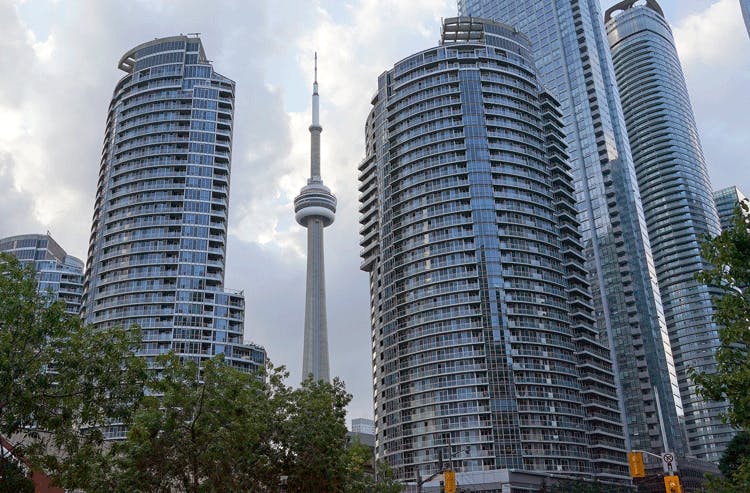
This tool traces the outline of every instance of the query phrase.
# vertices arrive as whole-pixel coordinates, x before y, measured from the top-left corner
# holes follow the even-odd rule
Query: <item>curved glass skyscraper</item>
[[[721,295],[695,279],[695,274],[707,267],[700,255],[700,243],[703,236],[720,234],[720,226],[691,104],[670,28],[658,3],[654,0],[642,4],[627,0],[614,5],[606,14],[606,26],[650,239],[653,248],[655,265],[683,403],[689,453],[701,459],[717,462],[734,434],[730,427],[722,423],[721,414],[727,410],[726,403],[707,402],[698,396],[694,385],[688,377],[689,368],[711,373],[716,367],[715,352],[719,345],[717,328],[713,318],[712,296]]]
[[[454,18],[445,20],[441,45],[408,57],[380,76],[372,110],[366,122],[366,157],[360,165],[362,267],[370,277],[374,391],[377,457],[387,460],[400,480],[437,472],[440,459],[452,462],[462,485],[478,483],[506,484],[508,470],[627,480],[622,426],[609,350],[599,341],[584,261],[558,105],[539,85],[528,40],[507,26],[476,18]]]
[[[68,255],[56,241],[48,234],[25,234],[0,239],[0,252],[10,253],[20,260],[23,266],[31,265],[37,273],[37,284],[39,292],[50,292],[54,300],[61,300],[65,303],[67,313],[78,315],[81,308],[81,298],[83,290],[83,262],[78,258]]]
[[[171,350],[184,358],[198,361],[223,353],[231,364],[250,372],[264,363],[265,353],[261,347],[242,344],[244,328],[244,294],[223,289],[227,232],[227,220],[234,99],[234,82],[214,71],[198,37],[178,36],[149,41],[130,50],[121,59],[118,67],[127,74],[116,85],[108,113],[86,269],[83,313],[86,321],[102,328],[136,324],[142,327],[144,340],[140,354],[149,359]]]
[[[575,187],[578,217],[581,224],[588,277],[591,284],[599,330],[613,351],[626,421],[629,448],[661,452],[665,437],[671,450],[681,455],[686,451],[677,416],[682,412],[676,375],[635,173],[598,0],[457,0],[461,14],[486,17],[510,24],[530,38],[541,82],[550,93],[560,101]]]

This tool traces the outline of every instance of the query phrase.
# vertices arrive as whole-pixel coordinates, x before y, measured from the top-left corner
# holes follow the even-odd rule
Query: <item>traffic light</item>
[[[451,470],[444,471],[444,493],[456,493],[456,475],[455,471]]]
[[[682,491],[679,479],[677,476],[664,476],[664,481],[666,493],[682,493]]]
[[[631,477],[636,478],[641,478],[645,477],[645,470],[643,456],[642,452],[629,452],[628,457],[629,461],[630,471]]]

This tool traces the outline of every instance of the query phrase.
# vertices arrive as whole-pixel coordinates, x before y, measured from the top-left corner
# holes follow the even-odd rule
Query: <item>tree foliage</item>
[[[349,483],[344,491],[354,493],[401,493],[404,488],[403,484],[394,479],[393,473],[387,462],[381,460],[374,464],[374,458],[371,448],[357,441],[355,441],[349,445],[347,463],[349,469],[348,473]]]
[[[750,360],[746,351],[750,344],[750,218],[750,204],[743,202],[735,213],[733,227],[724,231],[719,236],[705,240],[702,246],[702,255],[711,268],[702,272],[697,276],[700,281],[721,288],[722,294],[715,302],[715,320],[719,328],[720,345],[716,352],[717,368],[715,373],[699,373],[691,371],[690,376],[697,385],[698,391],[703,398],[716,401],[728,401],[729,406],[726,418],[727,422],[736,428],[744,431],[736,436],[726,451],[720,465],[724,477],[709,477],[708,491],[719,493],[744,493],[750,490],[750,458],[748,447],[750,443],[747,432],[750,428]]]
[[[331,384],[308,379],[297,389],[290,393],[287,410],[283,413],[286,417],[280,424],[281,445],[284,452],[284,464],[287,474],[287,489],[289,493],[316,491],[344,491],[348,481],[346,463],[346,442],[345,407],[352,398],[345,390],[343,383],[337,379]]]
[[[737,468],[730,477],[725,477],[709,476],[706,488],[707,493],[747,493],[750,489],[750,462],[747,458],[740,462]]]
[[[183,363],[175,356],[169,355],[160,362],[163,369],[152,390],[161,397],[150,396],[136,415],[126,441],[118,446],[118,470],[115,476],[118,491],[168,492],[173,491],[197,492],[264,491],[260,486],[279,482],[276,468],[280,458],[280,451],[274,447],[274,424],[278,418],[275,404],[286,399],[278,374],[271,375],[268,385],[253,375],[241,372],[225,364],[222,359],[207,361],[200,372],[196,362]]]
[[[719,463],[719,468],[725,477],[732,477],[740,468],[743,462],[750,460],[750,433],[746,431],[742,431],[736,435],[729,443]]]
[[[65,313],[63,302],[53,302],[49,294],[37,292],[36,278],[32,267],[23,268],[15,257],[0,253],[0,434],[14,442],[14,452],[30,461],[33,467],[41,467],[55,475],[60,486],[73,486],[86,483],[88,475],[99,473],[94,468],[107,454],[101,429],[113,420],[128,423],[133,407],[141,398],[147,374],[144,362],[132,353],[141,339],[138,330],[120,330],[94,331],[92,327],[83,324],[78,316]]]
[[[0,491],[4,491],[18,493],[34,493],[34,484],[27,476],[17,462],[13,461],[11,457],[4,456],[0,458]]]
[[[127,440],[117,446],[117,470],[113,478],[101,485],[101,491],[217,493],[243,491],[271,492],[284,491],[291,493],[318,491],[334,492],[375,491],[373,482],[367,480],[361,454],[346,449],[345,408],[351,398],[339,379],[331,383],[306,381],[296,390],[285,384],[286,373],[283,368],[267,367],[264,378],[242,372],[228,365],[221,357],[205,362],[201,372],[194,362],[183,363],[176,356],[168,356],[159,362],[163,369],[152,390],[162,397],[148,397],[136,415]],[[352,489],[352,485],[360,485],[364,489]]]
[[[716,286],[722,290],[722,296],[715,301],[715,320],[719,327],[720,346],[716,352],[717,368],[716,373],[701,373],[691,372],[691,377],[697,385],[700,394],[707,399],[717,401],[728,400],[729,408],[726,418],[729,423],[739,429],[750,430],[750,360],[747,354],[747,349],[750,345],[750,231],[750,222],[746,215],[736,211],[733,227],[714,238],[708,239],[702,245],[703,258],[713,267],[700,273],[698,279],[707,284]],[[745,213],[750,212],[748,203],[744,202],[741,206]]]
[[[337,493],[397,493],[402,489],[382,463],[372,474],[370,449],[346,446],[345,409],[351,399],[340,379],[330,383],[307,380],[297,389],[286,385],[287,371],[269,365],[262,375],[245,373],[227,364],[221,356],[198,364],[170,355],[163,356],[150,371],[143,359],[134,355],[140,343],[139,329],[93,330],[37,289],[34,272],[9,256],[0,256],[0,434],[14,442],[14,452],[28,460],[32,467],[45,470],[59,486],[91,493],[154,492],[218,493],[244,491],[295,493],[318,491]],[[22,491],[29,486],[20,470],[0,454],[0,491]],[[127,439],[119,442],[104,442],[103,429],[114,422],[129,426]]]
[[[746,431],[742,431],[733,438],[728,445],[719,463],[719,467],[724,477],[720,477],[708,476],[707,490],[711,493],[745,493],[750,491],[750,434]]]
[[[394,479],[393,473],[387,462],[381,460],[377,462],[375,470],[375,477],[366,476],[369,482],[366,486],[364,490],[351,490],[354,491],[364,491],[370,493],[400,493],[405,489],[402,483]]]

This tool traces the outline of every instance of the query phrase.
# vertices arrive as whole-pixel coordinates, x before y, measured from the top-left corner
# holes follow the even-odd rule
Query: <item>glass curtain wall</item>
[[[727,410],[726,402],[707,402],[700,397],[688,374],[689,369],[710,373],[716,370],[715,352],[719,345],[718,330],[713,318],[712,297],[720,296],[720,291],[698,282],[694,275],[708,267],[699,254],[702,237],[719,235],[720,227],[707,170],[687,89],[671,31],[660,5],[654,0],[643,3],[627,0],[615,5],[606,12],[606,27],[645,214],[672,349],[683,403],[689,454],[700,459],[717,462],[734,434],[731,427],[723,423],[721,417]]]
[[[621,419],[610,355],[598,337],[583,257],[558,103],[539,86],[528,41],[508,26],[481,19],[457,18],[445,20],[441,45],[410,56],[381,75],[366,126],[366,156],[360,165],[362,267],[370,276],[376,442],[377,457],[387,460],[400,480],[435,473],[441,460],[451,460],[459,475],[509,469],[628,481]],[[462,476],[464,486],[475,476]]]
[[[679,420],[683,414],[676,374],[639,192],[601,13],[597,0],[457,0],[461,15],[482,16],[512,25],[531,40],[536,65],[544,88],[560,101],[575,187],[578,217],[581,224],[588,279],[592,287],[598,329],[612,350],[625,418],[629,448],[661,452],[666,447],[681,456],[686,451]]]

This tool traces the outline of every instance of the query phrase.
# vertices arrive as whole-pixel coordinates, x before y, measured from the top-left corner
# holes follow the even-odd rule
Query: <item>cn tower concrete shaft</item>
[[[315,380],[329,380],[329,366],[325,285],[324,256],[324,222],[317,218],[310,218],[307,222],[307,269],[303,366],[303,378],[313,375]]]
[[[324,262],[324,228],[333,223],[336,209],[336,198],[323,183],[320,174],[320,137],[322,130],[319,120],[319,101],[317,77],[317,56],[316,56],[312,103],[312,123],[309,128],[311,135],[311,176],[306,185],[295,199],[295,217],[298,223],[307,228],[307,268],[302,379],[312,376],[313,380],[330,381],[328,347]]]

